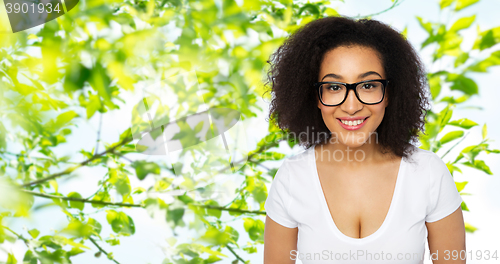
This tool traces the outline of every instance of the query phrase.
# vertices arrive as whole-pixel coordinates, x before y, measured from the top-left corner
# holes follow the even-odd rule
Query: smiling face
[[[347,98],[341,105],[335,106],[325,106],[318,100],[318,107],[321,111],[323,120],[327,127],[332,133],[332,139],[337,136],[337,141],[352,148],[358,147],[364,144],[371,136],[375,139],[375,131],[382,121],[388,104],[387,91],[386,87],[386,93],[382,102],[374,105],[367,105],[360,102],[356,96],[353,90],[350,90]],[[383,66],[377,52],[371,48],[356,45],[352,46],[341,46],[327,52],[324,56],[317,81],[322,82],[333,81],[347,83],[354,83],[367,80],[380,79],[386,79]],[[354,126],[345,125],[339,120],[352,118],[364,120],[361,124]],[[376,140],[370,140],[372,143]],[[356,124],[354,120],[352,123]]]

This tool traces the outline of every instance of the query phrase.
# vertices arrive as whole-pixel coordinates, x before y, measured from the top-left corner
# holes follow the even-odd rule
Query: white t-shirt
[[[401,160],[393,196],[389,210],[382,225],[375,233],[363,238],[354,238],[344,235],[336,226],[332,218],[318,178],[316,166],[314,146],[301,153],[286,159],[280,167],[271,185],[265,207],[268,216],[280,225],[290,228],[298,228],[297,251],[290,251],[290,259],[300,259],[304,264],[321,263],[392,263],[419,264],[423,263],[427,234],[426,222],[434,222],[448,216],[462,204],[462,198],[458,192],[452,176],[441,158],[433,152],[414,147],[416,150],[407,158]]]

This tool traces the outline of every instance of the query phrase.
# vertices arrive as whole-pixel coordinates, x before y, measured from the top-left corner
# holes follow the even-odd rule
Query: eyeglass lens
[[[383,96],[383,84],[378,81],[367,82],[361,83],[356,86],[356,91],[358,95],[361,102],[370,104],[374,103],[378,103],[382,100]],[[329,83],[320,85],[320,93],[321,99],[324,104],[330,105],[334,105],[339,104],[343,101],[346,96],[347,89],[345,85],[333,83]]]

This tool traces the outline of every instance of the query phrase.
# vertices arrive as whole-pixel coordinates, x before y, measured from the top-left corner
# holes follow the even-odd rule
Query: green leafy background
[[[264,220],[264,203],[274,176],[283,159],[302,150],[283,133],[265,120],[269,100],[262,83],[269,56],[283,41],[286,36],[305,23],[324,16],[346,15],[379,19],[399,29],[419,51],[427,67],[433,104],[420,147],[437,153],[446,163],[464,200],[462,207],[465,216],[469,250],[494,250],[500,248],[495,236],[500,230],[495,221],[500,219],[498,188],[498,143],[493,141],[500,135],[497,77],[500,63],[500,20],[494,12],[495,4],[488,0],[403,1],[256,1],[252,0],[190,1],[176,0],[114,1],[85,0],[66,15],[37,28],[0,37],[0,262],[13,263],[188,263],[260,263],[262,259]],[[138,154],[136,134],[199,111],[204,107],[220,107],[239,110],[247,139],[246,159],[232,161],[241,167],[237,171],[211,175],[213,168],[228,161],[223,156],[204,155],[203,146],[183,149],[180,155],[191,161],[172,164],[168,158]],[[197,87],[187,86],[180,80],[171,81],[168,100],[140,92],[161,83],[167,83],[175,73],[195,71]],[[185,147],[196,141],[202,126],[183,125],[176,135]],[[150,135],[156,139],[162,132],[158,129]]]

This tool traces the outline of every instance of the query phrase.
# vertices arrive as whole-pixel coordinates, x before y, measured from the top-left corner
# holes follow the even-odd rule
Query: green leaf
[[[458,192],[461,192],[464,188],[467,185],[468,181],[463,181],[465,182],[455,182]]]
[[[117,212],[113,210],[106,210],[107,213],[106,218],[109,224],[111,225],[112,229],[115,233],[119,233],[126,236],[133,235],[135,232],[135,225],[131,217],[122,212]]]
[[[136,187],[135,189],[134,187],[133,194],[140,194],[144,192],[146,192],[146,190],[142,187]]]
[[[500,150],[498,149],[491,149],[493,150],[489,149],[486,149],[485,151],[487,154],[492,153],[494,153],[499,154],[500,152]]]
[[[487,129],[486,122],[483,126],[482,131],[482,139],[484,140],[486,138],[487,134]]]
[[[86,103],[86,108],[87,120],[91,118],[95,113],[97,111],[102,109],[103,107],[102,102],[101,104],[101,99],[99,96],[92,94],[90,95],[89,96],[89,100],[87,104]]]
[[[161,178],[155,182],[154,189],[157,192],[164,192],[171,184],[171,180],[167,178]]]
[[[75,201],[71,201],[70,199],[69,203],[71,208],[75,208],[81,210],[81,212],[84,208],[84,204],[83,202]],[[72,192],[68,194],[68,197],[74,198],[78,198],[80,199],[83,197],[77,192]]]
[[[470,161],[474,161],[475,157],[482,151],[487,151],[488,144],[480,144],[476,145],[472,145],[467,147],[463,149],[453,163],[455,163],[457,162],[464,157],[468,157],[466,158]]]
[[[176,208],[174,209],[168,209],[167,212],[166,219],[167,221],[171,221],[177,226],[183,226],[183,222],[182,219],[184,215],[185,209],[183,208]]]
[[[439,141],[442,144],[444,144],[454,140],[462,137],[464,133],[464,131],[460,130],[456,131],[452,131],[443,136]]]
[[[457,56],[454,63],[454,67],[456,68],[465,63],[469,58],[469,53],[467,52],[462,52],[461,54]]]
[[[96,220],[92,218],[89,218],[87,222],[87,225],[91,227],[94,234],[95,235],[99,235],[102,229],[102,225]]]
[[[246,190],[251,193],[254,199],[260,204],[262,204],[266,200],[268,192],[267,193],[267,188],[264,182],[257,177],[252,177],[248,176],[250,177],[246,177],[246,183],[247,185],[245,189]]]
[[[451,174],[453,175],[455,171],[457,171],[461,173],[462,173],[462,172],[459,167],[455,166],[451,163],[447,163],[446,165]]]
[[[66,76],[64,80],[63,86],[65,91],[71,96],[73,92],[81,89],[84,87],[84,83],[87,81],[90,76],[91,71],[80,63],[76,62],[69,64],[66,70]]]
[[[464,102],[470,98],[470,96],[468,95],[463,95],[463,96],[456,98],[452,96],[446,96],[441,99],[440,102],[448,102],[450,104],[459,104]]]
[[[478,169],[488,174],[489,175],[493,175],[493,174],[490,169],[483,160],[474,160],[474,163],[468,162],[463,162],[462,164]]]
[[[449,121],[451,119],[453,112],[453,106],[451,105],[447,105],[438,115],[436,121],[436,122],[438,126],[438,132],[441,132],[442,130]]]
[[[455,0],[440,0],[440,3],[439,4],[441,9],[443,9],[451,5]]]
[[[118,193],[122,195],[125,200],[125,196],[129,195],[131,191],[130,181],[126,173],[120,169],[118,168],[114,169],[114,168],[109,170],[109,182],[114,185]]]
[[[483,50],[494,46],[500,42],[500,27],[497,27],[481,32],[477,38],[473,46],[473,49],[478,49]]]
[[[245,199],[236,199],[229,207],[229,208],[233,208],[237,209],[244,210],[248,209],[248,205]],[[242,214],[241,212],[233,211],[229,211],[229,215],[233,216],[237,216]]]
[[[10,253],[8,253],[7,261],[6,264],[17,264],[17,261],[14,255]]]
[[[443,29],[443,32],[441,32],[442,27],[439,27],[440,31],[436,37],[436,39],[439,44],[439,48],[436,53],[433,59],[434,61],[440,58],[444,55],[454,56],[455,57],[459,56],[463,52],[460,48],[463,38],[462,36],[453,31]]]
[[[450,125],[457,126],[465,129],[469,129],[474,126],[479,125],[473,121],[466,118],[461,118],[463,119],[455,120],[447,123]]]
[[[224,232],[224,233],[228,235],[229,239],[229,242],[234,244],[237,245],[237,242],[239,238],[239,234],[237,230],[232,227],[228,225],[228,226],[225,227]]]
[[[209,226],[205,233],[201,238],[201,240],[209,243],[213,245],[226,245],[235,241],[235,236],[238,232],[235,233],[233,228],[227,225],[224,231],[222,231],[212,226]]]
[[[79,254],[86,252],[80,248],[74,247],[69,251],[67,251],[68,256],[75,256]]]
[[[477,230],[477,228],[466,222],[465,224],[465,228],[466,232],[473,233]]]
[[[452,90],[458,90],[463,92],[468,95],[478,94],[478,87],[475,81],[462,75],[449,73],[447,77],[447,81],[452,82],[452,86],[449,88]]]
[[[207,215],[217,217],[215,218],[220,218],[222,213],[222,211],[217,209],[211,209],[207,208]],[[219,205],[216,201],[212,200],[210,200],[206,202],[205,205],[215,206],[219,206]]]
[[[254,160],[262,161],[271,160],[282,160],[285,156],[285,154],[276,152],[268,151],[269,152],[264,152],[257,154],[256,154],[251,158]]]
[[[40,232],[36,229],[32,229],[27,232],[32,236],[32,237],[36,239],[38,236]]]
[[[264,230],[264,224],[260,219],[244,218],[243,217],[245,231],[248,232],[250,239],[254,241],[259,240],[263,240]]]
[[[458,32],[459,31],[470,27],[475,20],[476,16],[477,15],[473,15],[468,17],[463,17],[459,19],[451,26],[449,30],[454,32]]]
[[[131,165],[134,169],[135,167],[136,174],[139,180],[143,180],[149,173],[159,175],[161,174],[159,165],[153,162],[141,161],[134,161]]]
[[[403,37],[403,38],[407,39],[408,29],[406,25],[405,27],[400,33]]]
[[[79,116],[77,113],[71,110],[58,115],[54,123],[50,125],[52,126],[49,128],[53,131],[57,131],[67,124],[68,123],[73,119],[78,116]]]
[[[107,243],[112,246],[120,245],[120,240],[115,238],[110,238],[105,240],[106,242]]]
[[[433,33],[432,24],[429,22],[424,21],[421,17],[417,17],[417,19],[421,27],[425,30],[430,34],[432,34]]]
[[[98,92],[98,93],[104,100],[109,101],[111,100],[111,90],[110,85],[111,81],[107,74],[106,73],[106,69],[99,63],[97,63],[95,67],[92,69],[90,78],[89,79],[89,83],[92,87],[92,88]]]
[[[432,99],[433,99],[437,98],[441,90],[441,80],[440,76],[434,76],[430,78],[429,82]]]
[[[6,149],[7,147],[7,139],[6,141],[7,135],[7,131],[2,123],[0,121],[0,149]]]
[[[457,11],[461,10],[469,6],[478,2],[480,1],[478,0],[457,0],[457,3],[455,9]]]
[[[465,211],[469,212],[469,210],[465,202],[463,200],[461,204],[461,208],[464,212]]]
[[[487,58],[472,65],[466,69],[472,71],[477,72],[488,72],[488,68],[494,66],[499,66],[500,64],[500,51],[495,51]]]
[[[101,191],[97,193],[92,200],[95,201],[97,201],[110,202],[111,200],[109,193],[106,191]],[[105,206],[101,204],[100,204],[92,203],[92,207],[95,208],[101,208]]]
[[[23,259],[23,263],[28,264],[37,264],[38,262],[38,260],[33,256],[33,252],[31,250],[27,250],[25,254]]]

